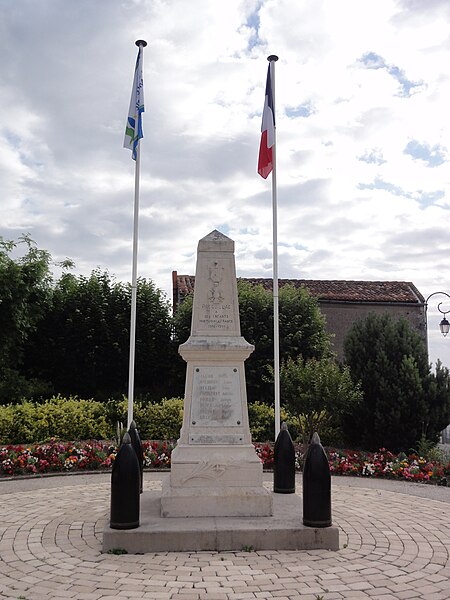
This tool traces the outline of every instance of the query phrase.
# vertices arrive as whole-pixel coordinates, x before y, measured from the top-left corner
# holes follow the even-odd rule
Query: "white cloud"
[[[216,227],[235,239],[238,273],[247,276],[271,276],[272,214],[270,184],[256,176],[256,161],[268,54],[279,54],[276,72],[279,258],[280,277],[412,280],[425,296],[436,290],[450,291],[447,274],[450,193],[449,170],[450,126],[447,116],[450,99],[450,8],[447,1],[387,0],[383,2],[317,0],[312,11],[307,0],[231,0],[226,4],[202,0],[190,3],[174,0],[104,2],[93,0],[61,3],[57,0],[18,0],[2,4],[0,86],[0,169],[2,191],[0,235],[10,239],[29,231],[40,247],[48,249],[57,261],[70,256],[85,275],[98,266],[124,279],[130,278],[134,171],[130,156],[122,147],[124,122],[129,100],[136,50],[135,39],[146,38],[144,73],[146,108],[142,149],[139,271],[171,295],[171,271],[194,272],[197,241]],[[450,342],[430,337],[430,359],[440,356],[450,366]]]

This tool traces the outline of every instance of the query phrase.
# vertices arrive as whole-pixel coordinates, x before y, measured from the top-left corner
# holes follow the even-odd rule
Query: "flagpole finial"
[[[141,46],[145,47],[147,46],[147,42],[144,40],[137,40],[135,43],[137,47]]]
[[[271,55],[267,57],[267,60],[270,62],[274,62],[278,61],[279,57],[275,55]]]

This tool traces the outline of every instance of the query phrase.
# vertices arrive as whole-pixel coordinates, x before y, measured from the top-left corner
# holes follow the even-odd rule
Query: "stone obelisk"
[[[263,487],[262,464],[252,444],[248,418],[244,362],[255,348],[241,336],[240,327],[233,240],[215,230],[199,241],[192,317],[191,336],[178,350],[187,364],[183,424],[177,446],[172,454],[171,474],[163,489],[161,500],[161,516],[166,517],[235,516],[267,516],[272,514],[272,494]]]

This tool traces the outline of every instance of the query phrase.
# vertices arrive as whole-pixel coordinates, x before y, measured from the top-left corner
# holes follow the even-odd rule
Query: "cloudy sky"
[[[270,179],[262,180],[256,172],[268,54],[277,54],[276,74],[279,276],[293,278],[413,281],[425,297],[436,291],[450,292],[448,265],[450,261],[450,6],[449,0],[226,0],[0,0],[0,179],[1,183],[0,236],[15,240],[26,232],[58,262],[69,256],[76,264],[75,274],[88,274],[97,266],[124,281],[131,279],[134,178],[134,163],[122,144],[137,50],[134,41],[141,38],[149,42],[144,54],[145,115],[141,157],[141,204],[139,228],[139,275],[152,279],[171,298],[171,271],[194,274],[197,241],[216,228],[235,240],[238,276],[272,277],[272,216]],[[450,337],[444,340],[437,331],[440,318],[436,305],[450,309],[446,296],[434,296],[429,305],[430,360],[439,357],[450,367]]]

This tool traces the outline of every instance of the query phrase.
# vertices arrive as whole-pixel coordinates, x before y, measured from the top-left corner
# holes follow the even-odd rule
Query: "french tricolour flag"
[[[265,180],[273,169],[273,153],[272,148],[275,142],[275,118],[273,98],[272,85],[270,71],[270,65],[269,63],[267,78],[265,96],[265,100],[262,119],[260,149],[259,148],[258,172]]]

